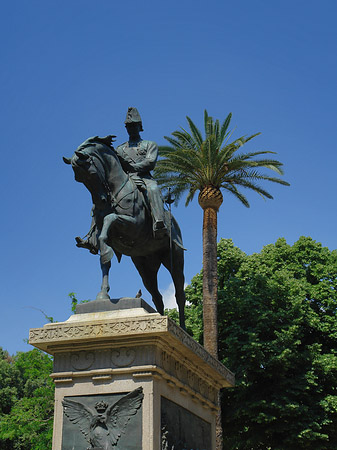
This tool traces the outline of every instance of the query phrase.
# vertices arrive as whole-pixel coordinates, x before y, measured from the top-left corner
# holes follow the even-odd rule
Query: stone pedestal
[[[173,449],[215,450],[215,421],[217,409],[217,395],[220,388],[234,386],[234,375],[197,343],[173,321],[156,313],[141,299],[134,299],[133,308],[128,298],[127,309],[119,309],[113,306],[107,311],[95,312],[95,305],[83,306],[88,312],[73,315],[66,322],[46,324],[43,328],[30,329],[30,344],[54,355],[54,371],[52,375],[56,386],[53,450],[75,450],[113,448],[127,450],[169,450]],[[106,447],[89,444],[90,433],[94,433],[94,427],[86,433],[86,425],[100,414],[95,409],[105,404],[101,418],[114,412],[116,426],[122,427],[116,446]],[[110,427],[103,425],[95,429],[101,442],[110,438],[101,435]],[[142,396],[141,400],[131,400],[140,391]],[[71,412],[71,408],[77,408],[80,412]],[[120,306],[127,304],[120,299]],[[78,418],[79,414],[83,416],[83,420]],[[68,404],[69,411],[64,411]],[[129,413],[124,412],[128,406]]]

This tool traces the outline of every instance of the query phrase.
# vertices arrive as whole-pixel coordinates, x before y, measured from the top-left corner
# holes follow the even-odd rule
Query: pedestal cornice
[[[194,365],[201,370],[205,369],[214,380],[222,387],[234,386],[235,381],[234,374],[213,357],[199,344],[173,321],[169,317],[160,315],[156,313],[151,314],[133,310],[127,310],[122,313],[103,312],[73,315],[65,322],[47,324],[41,328],[34,328],[30,330],[29,343],[52,355],[63,351],[76,350],[88,350],[94,346],[117,348],[127,344],[137,346],[147,344],[155,344],[168,354],[174,353],[193,361]]]

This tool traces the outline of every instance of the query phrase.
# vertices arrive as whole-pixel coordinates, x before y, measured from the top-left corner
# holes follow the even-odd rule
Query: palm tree
[[[277,177],[272,177],[262,173],[257,169],[262,168],[270,169],[282,176],[281,162],[265,157],[256,160],[257,157],[275,152],[263,151],[251,153],[237,153],[241,147],[260,133],[254,134],[247,137],[243,136],[230,142],[232,133],[228,129],[232,116],[231,112],[220,126],[219,120],[213,120],[205,109],[204,118],[205,137],[188,116],[189,131],[182,129],[173,132],[171,137],[164,137],[172,145],[158,147],[161,158],[157,163],[155,171],[155,177],[159,185],[170,188],[177,201],[183,193],[187,191],[186,206],[190,203],[197,191],[199,191],[198,201],[203,211],[203,304],[204,346],[214,357],[218,356],[217,296],[217,213],[223,201],[222,189],[234,195],[244,206],[249,207],[248,199],[237,188],[247,188],[258,193],[264,198],[274,198],[257,183],[264,180],[286,185],[290,184]]]

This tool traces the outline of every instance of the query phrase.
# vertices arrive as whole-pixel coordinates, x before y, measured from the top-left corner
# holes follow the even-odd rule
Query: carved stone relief
[[[87,340],[101,338],[112,338],[116,336],[126,335],[130,336],[141,333],[142,334],[157,332],[167,334],[170,338],[174,337],[198,356],[202,358],[208,365],[212,367],[230,383],[234,385],[235,381],[234,375],[218,361],[214,358],[200,345],[196,342],[176,324],[167,317],[145,317],[134,319],[129,318],[122,320],[111,320],[100,323],[94,322],[78,324],[56,324],[52,326],[34,329],[30,329],[30,343],[33,345],[42,344],[47,348],[49,344],[59,343],[63,343],[82,340]],[[162,360],[162,364],[170,364],[166,355],[166,360]],[[170,368],[170,373],[175,373],[176,367]],[[42,345],[39,347],[44,349]]]
[[[65,397],[62,402],[64,415],[63,420],[62,450],[87,449],[102,449],[122,448],[125,450],[141,450],[142,446],[142,418],[141,409],[143,397],[143,391],[141,387],[127,394],[93,395]]]
[[[163,351],[162,354],[162,365],[165,371],[171,374],[172,374],[172,359],[170,355],[167,352]]]
[[[135,349],[131,349],[126,347],[123,347],[119,349],[115,349],[111,351],[111,359],[112,365],[119,367],[124,367],[129,366],[134,362],[136,355]]]
[[[94,352],[80,351],[81,352],[72,353],[71,356],[71,364],[74,369],[79,371],[84,370],[88,370],[93,364],[95,360],[95,356]]]

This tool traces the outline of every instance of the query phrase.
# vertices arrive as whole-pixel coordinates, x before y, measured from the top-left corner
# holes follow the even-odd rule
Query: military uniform
[[[124,171],[126,172],[139,188],[145,192],[149,201],[153,222],[153,230],[155,238],[162,238],[167,232],[164,216],[164,207],[160,189],[150,173],[154,168],[158,157],[158,147],[156,143],[152,141],[144,140],[140,138],[139,131],[143,131],[141,118],[137,109],[133,107],[129,107],[127,113],[125,124],[131,139],[115,148]],[[93,214],[92,224],[89,232],[86,236],[86,240],[76,236],[77,246],[89,249],[93,253],[98,253],[97,228],[95,214]],[[138,129],[136,133],[131,136],[128,128],[128,124],[138,124]]]
[[[161,192],[156,182],[151,175],[150,171],[154,169],[158,155],[158,147],[156,143],[152,141],[144,140],[140,140],[137,142],[126,142],[117,147],[116,151],[123,168],[129,175],[140,189],[146,190],[147,195],[149,200],[154,223],[154,232],[165,228],[164,221],[164,214],[163,201],[161,196]]]
[[[138,182],[137,178],[151,179],[153,183],[154,181],[149,171],[154,170],[158,155],[158,147],[155,142],[146,140],[140,140],[139,142],[133,143],[126,142],[120,145],[116,149],[116,151],[124,171],[130,174],[131,178]]]

